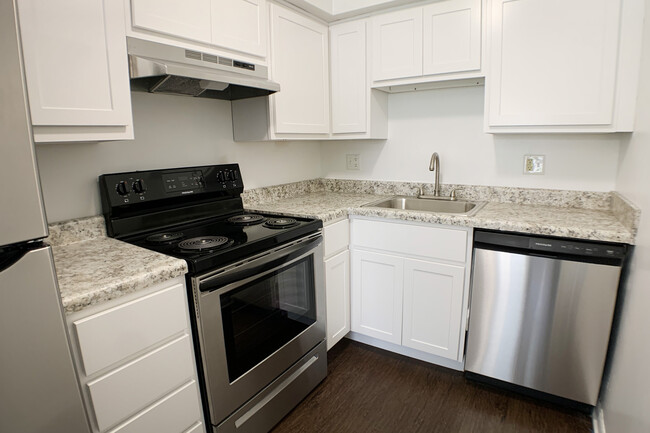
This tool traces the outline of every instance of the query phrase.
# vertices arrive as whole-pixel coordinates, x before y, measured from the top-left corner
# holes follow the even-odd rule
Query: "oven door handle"
[[[305,255],[322,243],[322,236],[318,236],[277,250],[267,255],[235,267],[230,269],[226,268],[223,272],[209,278],[200,282],[199,287],[200,292],[210,292],[232,283],[244,280],[257,275],[280,267],[285,264]]]

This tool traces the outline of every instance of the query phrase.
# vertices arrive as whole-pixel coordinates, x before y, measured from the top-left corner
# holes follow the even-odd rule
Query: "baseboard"
[[[592,418],[593,428],[594,433],[606,433],[605,425],[604,420],[604,413],[602,408],[599,402],[594,409],[592,414]]]
[[[403,346],[390,343],[371,337],[351,331],[345,337],[349,339],[373,346],[385,350],[416,359],[458,371],[464,371],[464,362],[460,362],[433,355]]]

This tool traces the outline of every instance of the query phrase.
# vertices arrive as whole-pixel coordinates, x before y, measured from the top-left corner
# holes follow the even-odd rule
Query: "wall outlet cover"
[[[359,170],[360,168],[360,158],[359,154],[346,154],[346,166],[348,170]]]
[[[524,174],[535,174],[542,175],[544,174],[544,170],[545,156],[543,155],[524,155]]]

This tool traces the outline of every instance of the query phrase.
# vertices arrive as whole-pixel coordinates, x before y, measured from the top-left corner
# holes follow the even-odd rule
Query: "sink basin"
[[[396,196],[391,198],[367,204],[361,207],[387,208],[391,209],[410,210],[437,213],[446,213],[470,216],[476,213],[486,203],[482,202],[476,202],[461,200],[456,200],[452,201],[440,199],[430,199],[405,196]]]

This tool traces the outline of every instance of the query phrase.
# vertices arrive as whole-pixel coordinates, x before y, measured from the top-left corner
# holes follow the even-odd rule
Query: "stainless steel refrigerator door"
[[[50,246],[29,252],[13,265],[0,273],[0,432],[32,433],[59,432],[89,433],[90,431],[70,351],[57,283],[55,277]]]
[[[32,135],[31,122],[27,100],[15,7],[15,1],[0,1],[0,68],[1,81],[0,92],[0,202],[2,206],[0,217],[0,246],[47,237],[47,224],[43,209]]]
[[[568,261],[481,249],[475,249],[470,321],[465,369],[486,376],[588,404],[595,405],[599,390],[609,338],[621,267]]]

